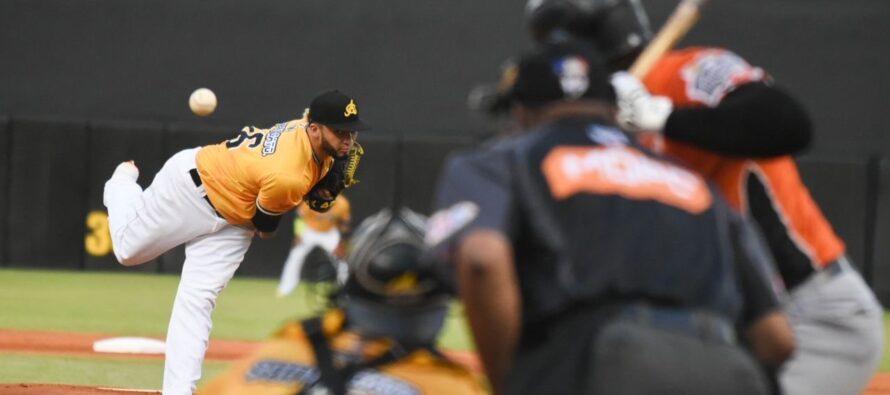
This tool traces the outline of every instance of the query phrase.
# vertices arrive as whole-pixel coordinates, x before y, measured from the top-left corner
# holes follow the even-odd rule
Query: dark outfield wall
[[[146,264],[124,269],[113,258],[102,194],[105,182],[117,164],[126,159],[134,159],[140,169],[139,183],[146,188],[166,159],[181,149],[220,142],[231,137],[238,128],[225,125],[202,125],[186,123],[173,123],[105,121],[77,122],[41,118],[15,117],[10,120],[0,119],[0,189],[0,266],[141,271],[175,273],[181,270],[184,255],[182,246]],[[422,134],[379,133],[361,137],[366,153],[356,174],[361,183],[344,192],[352,203],[352,213],[356,223],[382,208],[405,206],[429,215],[434,186],[441,164],[448,152],[472,144],[472,139]],[[293,212],[284,218],[276,238],[269,240],[255,239],[238,274],[261,276],[277,276],[291,245]]]
[[[18,117],[9,120],[0,119],[0,213],[0,266],[139,271],[174,273],[180,272],[184,256],[182,246],[148,263],[132,268],[123,268],[113,259],[102,198],[103,184],[117,163],[125,159],[134,158],[141,169],[140,184],[147,186],[166,158],[180,149],[221,141],[233,135],[234,126],[174,123],[105,121],[78,122]],[[801,172],[813,195],[838,233],[846,242],[850,256],[885,303],[890,303],[890,227],[890,160],[835,160],[806,156],[799,159]],[[434,184],[444,158],[450,151],[473,144],[473,139],[449,135],[379,133],[363,135],[361,140],[367,152],[358,171],[359,184],[346,192],[353,204],[353,216],[357,222],[384,207],[407,206],[429,215]],[[256,239],[239,271],[238,275],[277,276],[286,257],[292,236],[292,213],[286,216],[276,238],[269,240]]]
[[[169,154],[181,148],[220,140],[245,123],[264,126],[297,116],[315,93],[334,86],[359,96],[362,113],[379,131],[361,135],[369,153],[360,170],[363,181],[352,193],[357,219],[399,201],[426,212],[440,161],[449,149],[466,145],[474,132],[490,128],[480,116],[465,111],[465,96],[471,85],[496,79],[498,66],[505,57],[528,45],[522,19],[524,0],[385,1],[175,0],[1,0],[0,5],[0,265],[82,268],[116,268],[102,236],[101,187],[116,162],[135,157],[142,167],[144,186]],[[890,296],[890,165],[890,139],[886,134],[890,61],[890,0],[714,0],[685,43],[727,46],[764,68],[808,106],[817,124],[817,142],[802,164],[803,175],[858,263],[887,302]],[[287,249],[289,233],[270,241],[256,241],[240,274],[276,275]],[[221,98],[220,108],[210,119],[197,119],[187,111],[187,95],[198,86],[212,87]],[[174,251],[144,267],[126,270],[175,271],[181,266],[181,251]],[[644,0],[654,24],[659,26],[677,1]]]
[[[313,94],[334,85],[359,96],[365,116],[381,129],[414,132],[437,130],[461,131],[485,128],[481,119],[465,111],[465,96],[470,85],[495,79],[501,59],[528,45],[522,19],[524,0],[377,1],[193,0],[164,1],[158,0],[0,0],[0,114],[54,115],[66,117],[162,121],[191,119],[185,101],[194,88],[207,85],[216,91],[222,101],[215,120],[266,125],[297,115]],[[890,103],[885,93],[890,85],[890,2],[883,0],[714,0],[685,43],[726,45],[770,71],[775,78],[803,98],[817,120],[819,137],[813,153],[844,157],[890,152],[890,138],[886,137],[884,114]],[[654,23],[659,25],[677,1],[645,0]]]

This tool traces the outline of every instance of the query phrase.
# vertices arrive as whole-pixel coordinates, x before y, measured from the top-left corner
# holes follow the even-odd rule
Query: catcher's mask
[[[526,7],[526,16],[533,38],[540,43],[552,40],[559,40],[566,32],[596,46],[599,51],[605,55],[610,68],[614,71],[628,68],[653,36],[647,16],[639,0],[529,0]]]
[[[431,265],[419,259],[424,248],[423,242],[425,217],[404,208],[395,213],[387,209],[363,221],[354,234],[347,257],[349,274],[341,293],[340,301],[345,310],[350,327],[367,336],[393,338],[405,344],[432,344],[443,324],[447,313],[449,297],[445,288]]]

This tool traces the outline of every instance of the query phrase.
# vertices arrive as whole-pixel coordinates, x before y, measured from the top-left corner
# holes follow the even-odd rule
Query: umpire
[[[431,220],[426,239],[434,255],[454,263],[458,292],[463,300],[480,356],[496,394],[766,394],[766,382],[753,357],[739,346],[740,340],[750,341],[757,356],[779,364],[793,347],[787,320],[779,313],[776,293],[765,278],[768,262],[756,242],[716,192],[702,178],[644,149],[613,125],[615,96],[600,56],[583,44],[568,41],[545,46],[522,57],[505,71],[500,86],[503,102],[524,132],[451,157],[437,186],[437,212]]]

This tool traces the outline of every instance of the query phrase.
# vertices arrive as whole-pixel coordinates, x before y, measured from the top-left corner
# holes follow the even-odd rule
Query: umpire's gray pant
[[[729,343],[698,338],[685,334],[653,327],[645,323],[619,319],[605,325],[593,346],[590,380],[583,394],[636,395],[642,394],[653,395],[714,395],[756,395],[769,393],[766,377],[752,357],[738,346]]]

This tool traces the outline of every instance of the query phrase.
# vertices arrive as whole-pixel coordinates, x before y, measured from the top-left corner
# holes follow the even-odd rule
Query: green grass
[[[4,366],[0,374],[0,382],[21,383],[44,383],[112,387],[140,389],[161,389],[164,363],[162,359],[140,359],[111,357],[63,356],[24,354],[16,353],[0,353],[0,366]],[[221,362],[205,362],[202,383],[223,372],[230,364]]]
[[[0,329],[64,331],[127,336],[164,337],[179,276],[155,274],[0,269]],[[163,368],[162,359],[132,359],[116,357],[97,358],[16,353],[0,353],[0,383],[35,382],[137,388],[160,388]],[[309,316],[321,308],[321,300],[306,287],[301,287],[290,297],[279,299],[274,296],[277,281],[270,279],[234,278],[220,296],[214,316],[214,328],[211,337],[217,339],[263,340],[289,319]],[[471,349],[471,341],[460,307],[455,305],[440,339],[440,345],[446,348],[465,350]],[[204,375],[206,381],[223,371],[229,364],[218,362],[205,362]],[[885,352],[879,369],[890,373],[890,354]],[[885,315],[885,342],[890,345],[890,315]]]
[[[125,273],[0,269],[0,329],[64,331],[125,336],[164,337],[173,301],[179,280],[179,276],[136,273]],[[56,383],[137,388],[160,388],[164,361],[158,359],[96,358],[15,353],[0,353],[0,382],[12,383],[25,382]],[[286,321],[311,315],[323,308],[323,299],[303,285],[288,298],[275,298],[276,280],[272,279],[235,278],[221,294],[214,315],[213,339],[259,340],[266,338]],[[471,349],[471,342],[459,307],[454,307],[440,339],[442,347],[454,349]],[[204,369],[205,380],[217,375],[229,365],[218,362],[205,362]]]
[[[884,350],[880,364],[878,370],[881,372],[890,372],[890,313],[885,312],[884,319]]]
[[[179,276],[146,274],[15,270],[0,270],[0,309],[0,328],[50,330],[141,336],[161,336],[165,334],[173,300],[179,280]],[[213,338],[256,340],[263,339],[283,321],[296,316],[304,316],[311,311],[302,298],[294,297],[279,299],[274,297],[275,281],[266,279],[236,279],[220,295],[214,317]]]

